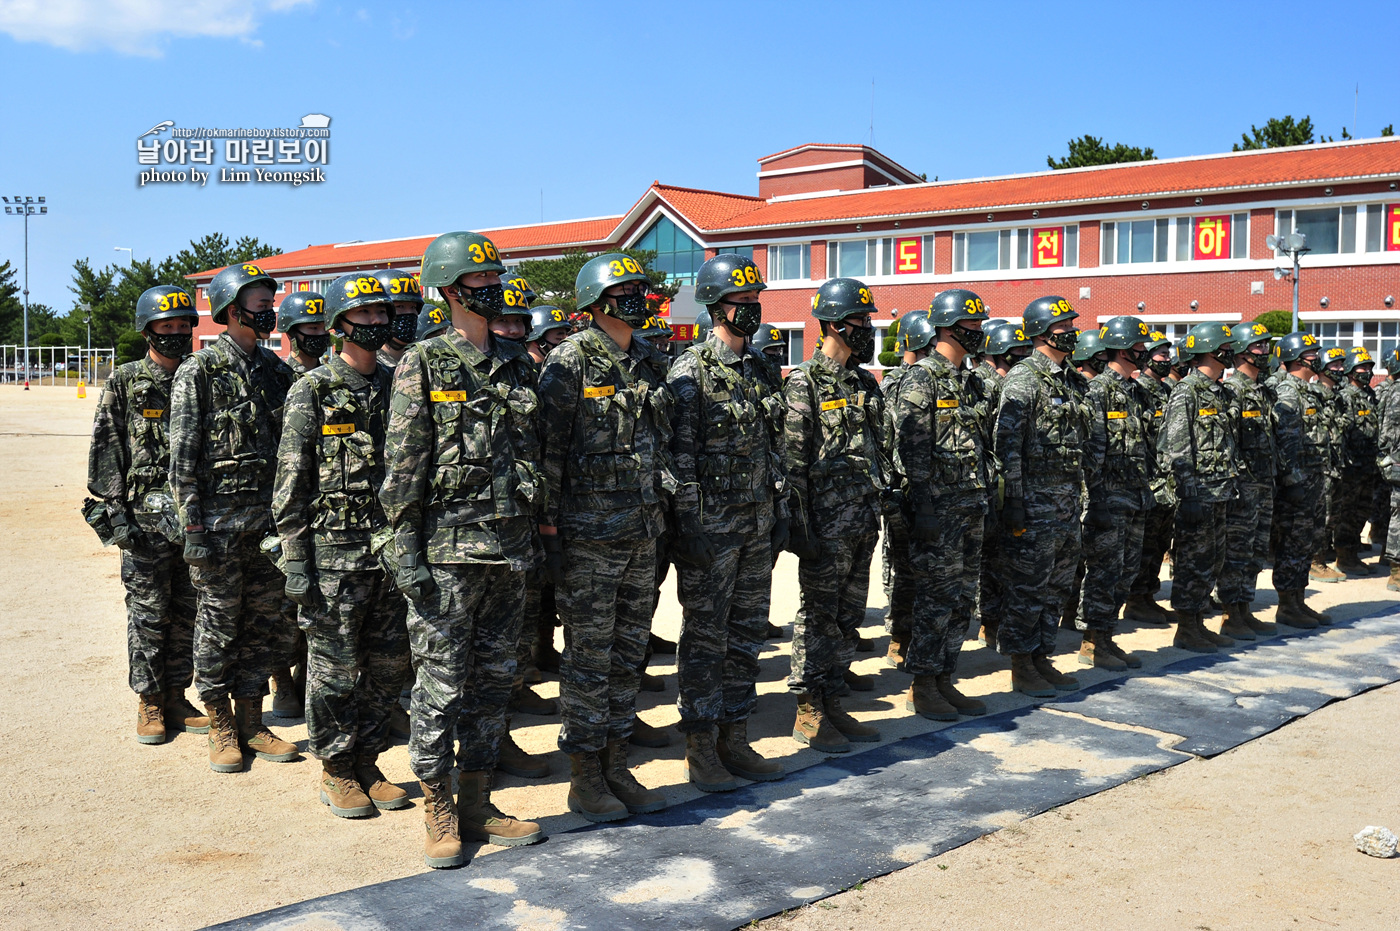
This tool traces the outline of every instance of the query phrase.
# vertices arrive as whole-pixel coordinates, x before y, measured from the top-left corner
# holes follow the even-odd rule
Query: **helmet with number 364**
[[[762,291],[767,287],[757,266],[752,260],[733,253],[724,253],[708,260],[702,265],[697,274],[695,293],[696,302],[705,305],[712,305],[730,294],[749,291]]]

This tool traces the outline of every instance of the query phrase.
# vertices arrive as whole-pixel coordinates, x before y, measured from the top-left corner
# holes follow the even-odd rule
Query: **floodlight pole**
[[[1299,318],[1299,277],[1300,265],[1299,261],[1300,251],[1294,250],[1292,254],[1293,263],[1292,288],[1292,328],[1290,332],[1298,332]]]
[[[26,388],[30,375],[28,332],[29,294],[28,245],[28,220],[31,215],[47,215],[47,206],[35,208],[34,204],[45,204],[46,198],[42,196],[15,196],[13,200],[9,197],[4,198],[7,215],[19,215],[24,217],[24,284],[23,338],[25,360],[24,373]]]

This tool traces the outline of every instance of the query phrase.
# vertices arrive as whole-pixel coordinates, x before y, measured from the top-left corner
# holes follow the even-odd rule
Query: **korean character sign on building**
[[[923,239],[917,238],[897,239],[895,246],[895,274],[916,274],[921,272],[923,267]]]
[[[1037,268],[1063,267],[1064,263],[1064,227],[1054,227],[1052,228],[1036,228],[1031,231],[1031,239],[1033,246],[1032,267]]]
[[[1227,215],[1219,216],[1198,217],[1194,219],[1193,260],[1205,260],[1227,258],[1231,257],[1231,217]]]
[[[1400,251],[1400,204],[1391,204],[1386,207],[1385,237],[1386,251]]]

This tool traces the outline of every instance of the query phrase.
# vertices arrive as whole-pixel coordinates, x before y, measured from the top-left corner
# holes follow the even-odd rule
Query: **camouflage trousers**
[[[1131,582],[1130,595],[1138,597],[1153,597],[1160,591],[1161,585],[1160,575],[1164,558],[1171,547],[1175,516],[1175,506],[1158,504],[1146,512],[1142,548],[1136,578]]]
[[[1400,486],[1395,486],[1388,483],[1383,483],[1390,496],[1389,519],[1384,552],[1386,556],[1390,558],[1393,564],[1400,564]]]
[[[1205,613],[1210,610],[1210,595],[1220,577],[1225,564],[1227,503],[1223,502],[1202,502],[1203,520],[1199,526],[1187,527],[1181,522],[1179,509],[1174,529],[1173,572],[1171,603],[1173,610],[1185,614]]]
[[[273,631],[271,648],[274,656],[273,671],[294,666],[304,658],[307,649],[305,636],[302,629],[298,606],[289,599],[284,598],[278,622]]]
[[[1312,557],[1321,551],[1326,511],[1323,491],[1324,483],[1322,474],[1312,474],[1302,483],[1305,489],[1304,504],[1293,506],[1280,496],[1275,500],[1274,521],[1276,540],[1273,575],[1274,588],[1278,591],[1303,590],[1307,585]]]
[[[1121,508],[1115,506],[1113,510],[1113,527],[1099,529],[1084,525],[1082,529],[1082,544],[1084,572],[1074,626],[1080,631],[1099,631],[1111,634],[1116,630],[1119,614],[1141,567],[1141,554],[1149,510]]]
[[[547,640],[552,642],[555,628],[558,622],[555,586],[544,582],[541,573],[533,572],[526,575],[523,616],[519,648],[517,658],[520,666],[533,661],[533,647],[536,642]],[[517,683],[522,684],[522,670],[517,668]]]
[[[611,742],[630,738],[655,601],[656,540],[626,541],[571,540],[564,539],[565,577],[556,594],[566,636],[566,649],[562,657],[560,691],[561,729],[557,745],[566,753],[597,752]]]
[[[879,533],[872,532],[822,539],[820,558],[799,560],[800,607],[796,615],[792,643],[791,672],[787,687],[794,693],[809,693],[818,698],[841,683],[845,672],[855,657],[855,635],[864,621],[868,597],[870,568]]]
[[[1332,562],[1336,557],[1333,538],[1334,516],[1339,510],[1336,505],[1336,494],[1340,487],[1340,480],[1334,475],[1324,474],[1323,480],[1322,503],[1318,541],[1312,555],[1324,562]]]
[[[905,659],[906,671],[914,675],[954,674],[968,626],[974,616],[981,565],[986,502],[979,496],[974,501],[939,505],[939,522],[934,540],[909,539],[909,559],[913,572],[914,599],[911,632]]]
[[[405,600],[380,570],[358,571],[319,569],[317,583],[322,598],[315,607],[303,608],[299,617],[306,634],[308,649],[306,711],[309,753],[319,760],[374,759],[389,746],[389,717],[410,670]]]
[[[1371,530],[1369,536],[1369,541],[1378,544],[1382,552],[1388,552],[1388,530],[1390,523],[1392,510],[1391,503],[1391,486],[1377,474],[1373,482],[1373,501],[1370,518]]]
[[[910,545],[907,519],[901,510],[885,516],[882,546],[882,579],[889,606],[887,615],[888,627],[893,641],[905,644],[909,642],[910,632],[916,594],[914,571],[910,561]]]
[[[984,521],[984,528],[977,610],[981,625],[990,623],[994,630],[1005,616],[1006,602],[1004,537],[1005,531],[994,508],[989,508],[989,512]]]
[[[1079,505],[1077,498],[1070,502],[1028,510],[1027,527],[1019,536],[1008,533],[1003,535],[1006,588],[1006,612],[998,631],[998,650],[1005,655],[1032,653],[1048,654],[1053,651],[1061,616],[1073,586],[1081,548]]]
[[[268,680],[276,661],[274,643],[284,597],[285,578],[259,548],[265,529],[241,531],[205,531],[211,564],[205,568],[190,568],[191,581],[199,594],[194,647],[195,688],[205,704],[222,697],[259,698],[269,694]]]
[[[135,693],[145,695],[160,693],[173,688],[186,689],[193,681],[194,658],[193,650],[197,600],[189,569],[182,559],[182,548],[151,532],[140,532],[138,541],[121,553],[121,580],[126,591],[129,685]]]
[[[753,713],[757,705],[756,683],[760,674],[759,655],[765,642],[770,606],[772,570],[771,538],[766,531],[752,534],[710,534],[716,553],[713,563],[702,569],[678,565],[678,596],[684,613],[677,647],[680,729],[684,733],[707,732],[718,724],[744,720]]]
[[[1352,548],[1359,547],[1361,532],[1370,515],[1374,486],[1380,480],[1377,471],[1349,470],[1337,480],[1333,498],[1333,508],[1329,515],[1334,545]]]
[[[496,764],[514,677],[524,594],[524,573],[502,564],[453,564],[429,564],[436,591],[422,601],[409,601],[407,628],[416,678],[411,697],[409,754],[412,771],[422,781],[434,781],[450,774],[453,764],[453,739],[457,740],[456,764],[461,771],[492,770]]]
[[[1224,565],[1217,583],[1217,589],[1221,602],[1227,604],[1252,603],[1256,594],[1257,578],[1269,556],[1270,537],[1273,520],[1275,489],[1272,482],[1262,483],[1242,479],[1238,484],[1238,496],[1226,505],[1226,551]]]

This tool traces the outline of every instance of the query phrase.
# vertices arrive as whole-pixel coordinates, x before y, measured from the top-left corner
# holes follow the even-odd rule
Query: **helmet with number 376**
[[[183,317],[196,318],[197,312],[194,303],[187,292],[177,286],[167,285],[159,285],[146,290],[139,296],[135,314],[135,328],[138,332],[143,331],[149,323],[160,320]]]
[[[697,274],[695,293],[696,302],[705,305],[712,305],[730,294],[749,291],[762,291],[767,287],[757,266],[752,260],[733,253],[724,253],[708,260],[702,265]]]

